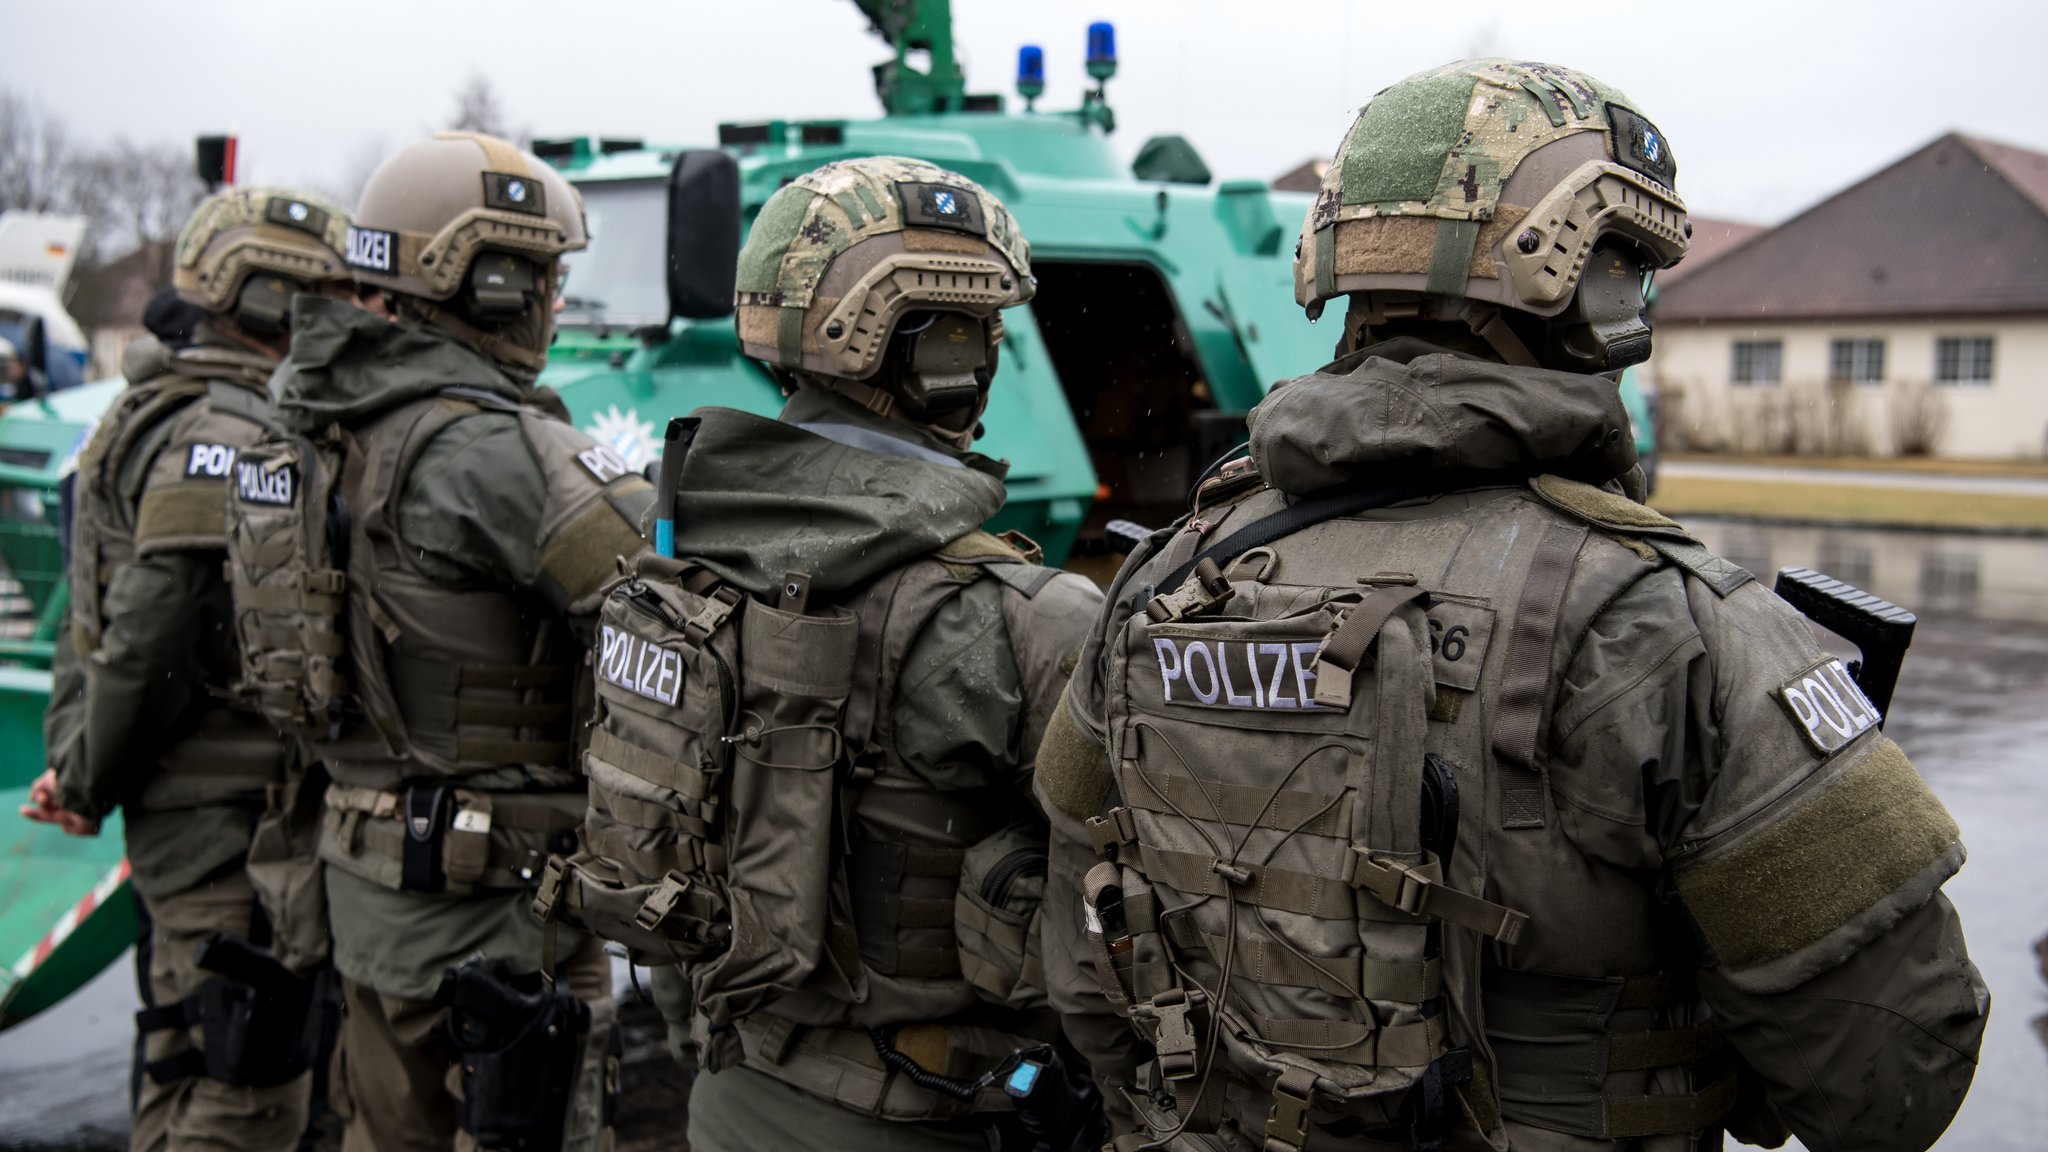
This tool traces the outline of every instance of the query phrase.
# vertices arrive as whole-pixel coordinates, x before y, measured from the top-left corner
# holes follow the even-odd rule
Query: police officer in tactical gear
[[[56,820],[74,834],[97,834],[101,816],[121,806],[133,883],[152,925],[137,955],[146,1007],[137,1020],[145,1039],[132,1148],[291,1147],[306,1127],[331,983],[313,979],[327,953],[325,914],[292,898],[293,879],[312,870],[311,845],[292,836],[300,776],[285,738],[254,709],[229,699],[239,668],[223,561],[227,478],[237,452],[258,440],[273,420],[264,383],[286,350],[294,293],[350,294],[342,250],[348,220],[340,207],[284,189],[250,188],[222,192],[200,203],[175,251],[174,289],[198,313],[197,325],[175,348],[144,336],[123,357],[128,384],[79,458],[71,562],[71,617],[59,653],[46,734],[52,768],[35,787],[31,818]]]
[[[1940,1136],[1970,1084],[1989,1001],[1941,885],[1964,861],[1956,828],[1849,676],[1770,589],[1637,501],[1632,439],[1611,373],[1649,355],[1644,283],[1686,253],[1688,227],[1670,142],[1625,94],[1580,72],[1541,64],[1476,59],[1417,75],[1377,94],[1346,136],[1300,237],[1296,297],[1313,316],[1341,298],[1342,337],[1330,366],[1277,387],[1252,415],[1251,455],[1201,486],[1195,512],[1139,549],[1120,574],[1039,755],[1037,785],[1056,824],[1044,941],[1054,1001],[1131,1104],[1118,1147],[1247,1148],[1689,1149],[1799,1137],[1809,1148],[1921,1149]],[[1118,1039],[1098,1026],[1118,1016],[1133,1029]]]
[[[612,1014],[608,963],[596,941],[570,933],[551,956],[529,911],[532,884],[549,853],[571,848],[586,799],[577,760],[590,616],[619,560],[642,547],[636,525],[651,496],[646,482],[568,423],[556,397],[533,386],[550,344],[563,255],[587,243],[577,192],[537,157],[490,136],[444,132],[392,154],[367,182],[343,254],[376,312],[313,296],[295,301],[292,352],[271,382],[283,433],[242,458],[229,511],[234,592],[245,641],[245,690],[306,743],[331,777],[320,847],[346,1007],[348,1149],[597,1148],[602,1144]]]
[[[550,873],[540,908],[624,941],[649,962],[673,1039],[696,1048],[689,1140],[704,1152],[765,1148],[1092,1147],[1091,1086],[1066,1058],[1045,1004],[1036,931],[1047,828],[1028,797],[1033,754],[1100,595],[1086,579],[1042,567],[1030,541],[981,530],[1003,505],[1005,464],[972,451],[997,365],[1002,312],[1034,293],[1027,244],[1000,200],[961,175],[915,160],[879,157],[829,163],[780,189],[764,206],[739,257],[737,329],[744,349],[781,378],[790,396],[778,421],[707,407],[686,456],[675,453],[674,557],[638,568],[605,608],[587,854]]]

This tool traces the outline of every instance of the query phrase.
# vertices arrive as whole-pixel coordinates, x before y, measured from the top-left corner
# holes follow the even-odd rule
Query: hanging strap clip
[[[1233,594],[1230,582],[1222,573],[1213,559],[1204,556],[1177,590],[1156,596],[1145,606],[1146,615],[1155,623],[1169,623],[1209,611],[1226,602]]]

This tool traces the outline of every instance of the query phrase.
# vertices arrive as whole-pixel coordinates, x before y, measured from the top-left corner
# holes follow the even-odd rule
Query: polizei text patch
[[[1152,640],[1162,683],[1162,703],[1198,707],[1275,711],[1314,709],[1315,656],[1320,645],[1317,641],[1204,640],[1175,637],[1156,637]]]
[[[1839,659],[1828,658],[1778,687],[1775,693],[1794,719],[1809,742],[1824,755],[1833,753],[1864,732],[1877,725],[1881,718],[1877,709],[1856,685]]]
[[[238,499],[244,503],[283,506],[292,506],[296,487],[294,471],[289,467],[266,468],[261,463],[238,461],[235,466],[236,491]]]
[[[604,624],[600,630],[599,671],[603,679],[618,687],[670,707],[677,704],[683,680],[684,663],[680,651],[655,644],[629,632]]]

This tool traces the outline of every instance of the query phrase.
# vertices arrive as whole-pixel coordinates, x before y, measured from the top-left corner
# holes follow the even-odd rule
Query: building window
[[[1993,378],[1994,339],[1990,337],[1942,337],[1937,340],[1936,351],[1935,381],[1942,385],[1989,384]]]
[[[1750,386],[1776,386],[1781,382],[1782,342],[1775,340],[1764,341],[1736,341],[1733,345],[1732,379],[1734,384]]]
[[[1863,384],[1880,384],[1884,378],[1885,342],[1880,339],[1864,339],[1844,340],[1838,339],[1830,343],[1830,380]]]

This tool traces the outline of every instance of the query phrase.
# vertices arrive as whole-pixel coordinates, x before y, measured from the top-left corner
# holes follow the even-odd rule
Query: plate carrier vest
[[[1573,500],[1595,488],[1550,478],[1456,518],[1366,521],[1339,518],[1387,499],[1316,515],[1270,489],[1243,490],[1257,475],[1241,465],[1204,487],[1211,508],[1130,561],[1112,593],[1133,609],[1106,645],[1107,747],[1116,787],[1089,831],[1105,860],[1086,877],[1089,946],[1105,993],[1157,1050],[1136,1103],[1152,1134],[1216,1131],[1231,1083],[1271,1102],[1263,1131],[1268,1152],[1303,1148],[1311,1132],[1373,1134],[1423,1150],[1439,1146],[1466,1111],[1490,1132],[1505,1118],[1577,1136],[1619,1139],[1708,1128],[1732,1104],[1735,1080],[1710,1029],[1647,1025],[1654,1013],[1687,1011],[1692,986],[1672,972],[1595,980],[1506,968],[1529,917],[1483,898],[1493,868],[1538,866],[1557,851],[1539,745],[1561,608],[1590,525]],[[1747,576],[1677,532],[1632,532],[1635,555],[1685,566],[1724,595]],[[1692,1094],[1608,1095],[1611,1072],[1689,1067],[1702,1090]],[[1468,546],[1458,527],[1474,520],[1499,547]],[[1492,1063],[1466,1045],[1483,1027]]]

